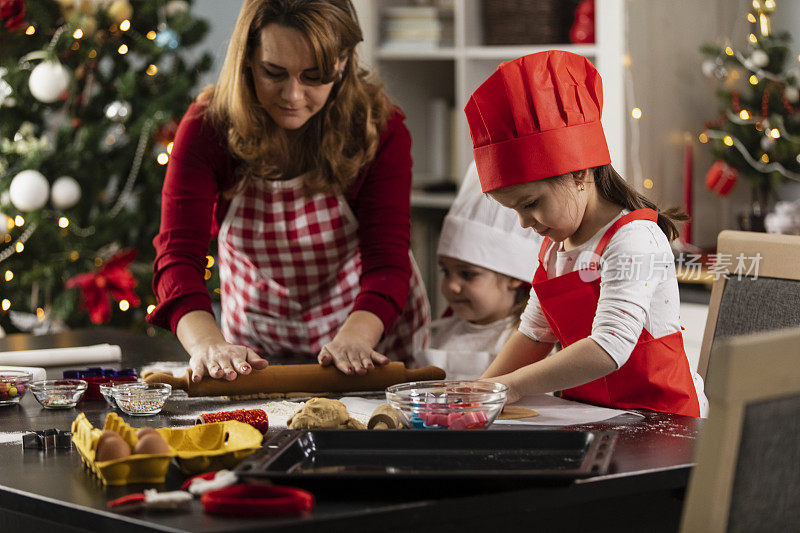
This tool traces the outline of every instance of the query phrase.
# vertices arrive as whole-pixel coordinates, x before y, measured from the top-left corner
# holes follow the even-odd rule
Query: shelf
[[[539,52],[551,50],[562,50],[585,56],[593,57],[597,55],[598,49],[596,45],[553,44],[546,45],[495,46],[474,46],[465,48],[465,54],[468,59],[514,59],[526,55]]]
[[[401,47],[381,47],[376,52],[376,57],[381,60],[451,60],[455,59],[456,55],[455,49],[450,47],[436,48],[427,48]]]
[[[450,208],[456,196],[456,193],[432,193],[416,190],[411,192],[411,208],[433,208],[446,210]]]

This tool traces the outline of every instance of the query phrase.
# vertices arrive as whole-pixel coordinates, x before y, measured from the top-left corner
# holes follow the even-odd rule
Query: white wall
[[[209,51],[215,57],[215,62],[213,68],[202,76],[198,88],[215,83],[224,59],[229,39],[232,32],[243,0],[194,0],[193,11],[195,16],[206,19],[210,23],[210,28],[204,42],[196,48]]]
[[[777,15],[773,17],[773,30],[780,32],[786,31],[792,34],[793,41],[791,47],[792,52],[790,56],[793,61],[798,61],[798,56],[800,53],[800,2],[797,0],[778,0]],[[782,191],[779,192],[779,199],[796,201],[800,199],[800,183],[794,182],[790,182],[785,185]]]

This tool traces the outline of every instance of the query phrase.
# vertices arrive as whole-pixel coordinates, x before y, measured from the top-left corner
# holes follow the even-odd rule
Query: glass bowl
[[[85,392],[88,386],[87,382],[83,380],[73,379],[58,379],[56,380],[49,380],[37,381],[30,383],[29,388],[34,396],[44,408],[53,409],[63,409],[75,407]]]
[[[100,394],[105,400],[108,405],[113,408],[118,408],[112,394],[112,388],[117,387],[133,387],[146,388],[147,383],[142,380],[130,381],[117,381],[112,379],[104,383],[100,383],[98,386],[98,390]]]
[[[484,429],[489,427],[500,413],[506,401],[508,387],[502,384],[486,381],[419,381],[390,386],[386,390],[387,403],[400,412],[404,425],[409,428],[424,429]]]
[[[17,404],[27,391],[30,382],[32,378],[32,373],[24,371],[6,370],[0,372],[0,405],[8,405]]]
[[[145,416],[158,414],[162,409],[167,399],[171,393],[171,385],[162,383],[145,383],[142,385],[137,383],[133,384],[112,386],[111,394],[118,408],[128,415],[137,416]]]

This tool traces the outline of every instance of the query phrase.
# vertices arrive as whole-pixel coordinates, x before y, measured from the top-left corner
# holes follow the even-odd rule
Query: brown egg
[[[137,438],[140,438],[146,434],[151,433],[157,433],[156,429],[151,427],[143,427],[137,430]]]
[[[139,439],[133,450],[133,454],[153,454],[153,455],[170,453],[169,447],[165,440],[157,432],[153,431],[151,432],[145,432]]]
[[[98,440],[95,457],[95,461],[100,462],[120,459],[131,455],[131,448],[119,434],[111,430],[105,430]]]

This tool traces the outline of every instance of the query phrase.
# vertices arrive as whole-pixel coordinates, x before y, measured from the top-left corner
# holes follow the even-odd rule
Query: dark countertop
[[[539,529],[613,531],[637,530],[676,531],[679,520],[683,493],[691,467],[699,420],[688,417],[643,411],[645,419],[625,416],[602,423],[564,428],[574,430],[615,430],[619,434],[609,473],[563,486],[546,486],[532,482],[470,486],[432,486],[400,491],[380,482],[357,488],[345,486],[316,492],[317,506],[309,516],[279,519],[211,516],[203,513],[199,501],[193,501],[190,512],[177,513],[151,512],[135,515],[124,515],[105,510],[107,501],[150,486],[103,487],[82,465],[76,449],[48,451],[23,450],[20,439],[23,431],[49,428],[68,429],[78,412],[84,412],[95,427],[101,427],[109,409],[104,402],[84,401],[74,410],[44,410],[29,393],[18,406],[0,407],[0,525],[11,531],[34,525],[61,530],[240,531],[271,530],[292,531],[363,531],[484,530],[489,526],[504,530],[527,529],[536,524]],[[121,345],[124,360],[115,367],[139,367],[150,361],[185,360],[185,354],[175,339],[153,338],[108,327],[46,336],[11,335],[0,340],[0,351],[63,346],[79,346],[107,342]],[[194,398],[168,402],[161,414],[151,417],[123,417],[133,427],[190,425],[193,414],[237,407],[235,402],[221,404],[220,398]],[[175,490],[186,477],[171,466],[166,483],[155,487],[161,490]],[[62,368],[48,368],[48,377],[60,377]]]

